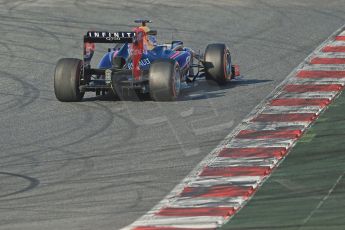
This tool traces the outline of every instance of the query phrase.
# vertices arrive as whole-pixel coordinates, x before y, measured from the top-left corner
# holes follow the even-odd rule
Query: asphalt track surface
[[[126,1],[120,2],[107,0],[93,1],[7,1],[0,1],[0,167],[0,229],[118,229],[127,225],[146,212],[168,193],[204,157],[267,95],[312,51],[333,32],[345,23],[345,1],[282,1],[188,1],[188,8],[185,1]],[[123,101],[94,98],[91,93],[82,103],[60,103],[55,98],[53,90],[53,73],[56,61],[63,57],[80,57],[82,44],[81,35],[89,29],[112,30],[128,30],[134,19],[139,17],[149,18],[156,22],[151,26],[163,34],[161,38],[179,38],[192,48],[203,50],[209,42],[223,42],[228,43],[235,61],[241,66],[243,79],[223,87],[209,86],[204,82],[186,91],[179,101],[171,103],[158,103],[147,100],[139,102],[133,98]]]

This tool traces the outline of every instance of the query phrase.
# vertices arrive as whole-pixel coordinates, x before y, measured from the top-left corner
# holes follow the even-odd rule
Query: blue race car
[[[134,22],[142,24],[129,32],[119,32],[89,31],[84,37],[84,55],[83,60],[71,58],[64,58],[59,60],[55,68],[54,83],[54,89],[56,97],[60,101],[66,102],[81,101],[86,91],[96,92],[96,95],[105,94],[108,92],[112,92],[118,95],[125,89],[133,90],[139,94],[150,94],[151,98],[156,101],[170,101],[174,100],[178,97],[181,87],[181,83],[189,84],[193,82],[198,78],[205,77],[209,80],[213,80],[222,85],[228,81],[240,75],[238,65],[232,65],[230,52],[224,43],[208,44],[204,54],[198,54],[190,48],[184,46],[182,41],[173,41],[168,44],[157,44],[156,37],[157,31],[152,30],[146,25],[152,21],[146,20],[137,20]],[[115,43],[116,45],[108,49],[108,52],[104,54],[96,68],[91,67],[91,62],[95,49],[95,43]]]

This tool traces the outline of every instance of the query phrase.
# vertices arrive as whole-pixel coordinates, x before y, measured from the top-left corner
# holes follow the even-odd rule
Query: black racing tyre
[[[206,76],[207,79],[211,79],[215,81],[219,84],[222,85],[226,84],[227,79],[231,79],[231,58],[230,53],[227,48],[225,44],[218,43],[214,44],[209,44],[206,49],[205,52],[204,58],[205,64],[204,63]]]
[[[59,101],[66,102],[74,102],[81,101],[84,95],[84,92],[80,92],[79,88],[81,72],[82,68],[82,61],[78,59],[70,58],[63,58],[58,61],[55,69],[54,82],[54,89],[56,97]]]
[[[152,63],[150,67],[149,76],[149,86],[151,98],[156,101],[174,101],[178,97],[180,90],[181,82],[180,84],[181,76],[180,67],[176,61],[171,59],[159,59]]]

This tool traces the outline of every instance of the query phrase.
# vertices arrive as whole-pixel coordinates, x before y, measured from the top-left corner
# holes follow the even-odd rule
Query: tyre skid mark
[[[39,98],[40,94],[40,92],[38,88],[19,77],[16,76],[10,73],[4,71],[0,71],[0,78],[5,78],[18,83],[22,86],[23,93],[20,98],[15,97],[10,100],[11,101],[7,101],[4,103],[9,105],[5,107],[6,108],[0,111],[1,112],[8,112],[17,109],[21,109],[29,105],[34,102]],[[4,104],[2,102],[2,108]]]
[[[73,107],[79,107],[85,110],[84,122],[80,122],[80,127],[73,127],[73,131],[69,130],[65,131],[64,134],[58,133],[60,134],[43,139],[35,140],[34,142],[25,144],[25,146],[35,146],[34,150],[23,153],[21,152],[15,153],[17,151],[12,148],[8,150],[14,153],[9,155],[13,162],[6,162],[6,167],[14,163],[18,165],[23,166],[20,162],[21,160],[24,164],[33,156],[43,158],[46,153],[53,152],[58,152],[59,154],[65,156],[57,161],[50,161],[51,165],[56,167],[49,170],[59,172],[63,171],[72,172],[64,175],[63,177],[57,178],[48,185],[51,186],[57,185],[63,182],[75,180],[72,178],[78,178],[88,172],[93,168],[93,156],[86,157],[81,153],[68,150],[73,146],[79,145],[109,128],[111,123],[113,123],[113,114],[108,107],[97,102],[92,102],[91,106],[80,104],[73,105]],[[102,125],[99,127],[94,127],[93,131],[75,139],[74,130],[80,130],[86,122],[91,122],[92,119],[96,119],[99,115],[100,111],[103,111],[107,114],[102,116]],[[66,136],[73,136],[69,142],[64,145],[59,145],[57,148],[50,144],[46,144],[42,145],[41,143],[46,143],[53,140],[55,141],[61,137],[66,139]],[[21,196],[20,199],[42,199],[48,198],[53,193],[42,191],[38,193],[40,194],[34,195]],[[78,197],[79,195],[65,191],[69,198]],[[76,166],[76,163],[81,166],[77,167],[80,170],[66,170]],[[8,197],[7,201],[19,199],[18,197]],[[41,165],[47,163],[47,162],[42,161],[34,163]],[[106,149],[113,149],[114,145],[108,145]],[[24,146],[20,145],[17,149],[22,149]],[[53,194],[58,194],[62,191],[57,191]],[[80,180],[76,180],[76,183],[80,183]],[[19,159],[15,157],[15,155],[18,155]],[[107,185],[103,187],[109,187],[109,183]],[[92,112],[96,109],[97,113]],[[128,138],[124,137],[122,138],[126,139]],[[25,174],[25,167],[24,172]]]
[[[0,170],[0,175],[2,175],[14,177],[22,179],[29,182],[29,185],[21,189],[10,193],[4,194],[0,194],[0,198],[1,200],[4,198],[15,195],[23,193],[31,190],[37,187],[40,183],[40,182],[38,179],[24,175],[13,173],[5,172],[1,172]]]

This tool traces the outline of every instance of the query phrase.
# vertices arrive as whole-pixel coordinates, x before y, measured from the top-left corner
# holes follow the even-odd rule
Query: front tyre
[[[56,97],[59,101],[66,102],[74,102],[81,101],[84,95],[84,92],[80,92],[79,85],[80,85],[80,81],[82,66],[82,61],[78,59],[70,58],[63,58],[58,61],[55,69],[54,80],[54,89]]]
[[[220,85],[224,85],[228,79],[231,79],[231,58],[230,53],[225,44],[217,43],[215,44],[209,44],[206,49],[205,51],[205,55],[204,59],[205,63],[205,69],[206,77],[207,79],[211,79],[215,81]]]
[[[180,84],[181,76],[180,67],[176,61],[171,59],[161,59],[156,61],[150,66],[149,77],[149,85],[151,98],[156,101],[174,101],[178,96],[180,91],[181,83]]]

